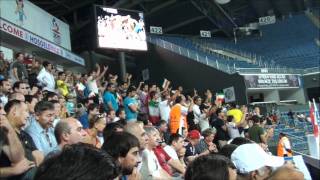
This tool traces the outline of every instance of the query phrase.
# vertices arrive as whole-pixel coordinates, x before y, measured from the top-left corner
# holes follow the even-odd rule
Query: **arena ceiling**
[[[80,0],[29,0],[70,25],[72,41],[72,46],[75,51],[80,51],[91,48],[92,43],[90,39],[94,38],[92,27],[94,26],[93,21],[93,4],[97,4],[127,9],[139,10],[145,12],[146,26],[161,26],[165,34],[199,35],[199,30],[210,30],[214,36],[222,36],[231,37],[233,29],[252,22],[257,22],[258,18],[263,16],[274,15],[280,17],[301,12],[311,7],[320,8],[320,0],[232,0],[226,4],[220,4],[215,1],[219,0]]]

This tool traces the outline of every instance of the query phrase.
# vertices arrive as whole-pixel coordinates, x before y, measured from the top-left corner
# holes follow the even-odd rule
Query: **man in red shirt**
[[[180,174],[184,174],[185,172],[185,168],[181,162],[177,159],[177,160],[172,159],[164,150],[162,146],[160,144],[155,148],[153,150],[158,160],[160,165],[168,174],[172,176],[175,173],[172,173],[176,171]],[[160,142],[160,138],[158,130],[157,132],[159,139],[158,139]]]

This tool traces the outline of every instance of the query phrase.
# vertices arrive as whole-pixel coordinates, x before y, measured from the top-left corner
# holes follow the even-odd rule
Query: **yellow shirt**
[[[61,80],[57,80],[57,86],[60,92],[61,92],[63,96],[67,96],[69,92],[68,90],[68,86],[64,83],[65,82]]]
[[[232,109],[228,111],[227,114],[228,116],[232,115],[234,117],[235,121],[235,123],[239,123],[241,121],[243,114],[241,110],[237,109]]]

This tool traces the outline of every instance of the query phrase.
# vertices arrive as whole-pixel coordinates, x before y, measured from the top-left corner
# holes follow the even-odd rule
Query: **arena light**
[[[215,0],[215,2],[217,2],[219,4],[226,4],[230,2],[232,0]]]

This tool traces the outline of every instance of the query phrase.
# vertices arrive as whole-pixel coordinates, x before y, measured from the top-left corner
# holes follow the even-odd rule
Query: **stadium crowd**
[[[273,135],[273,128],[278,118],[270,117],[264,117],[260,112],[259,107],[255,107],[251,112],[245,105],[226,104],[209,90],[202,95],[195,90],[191,93],[186,91],[180,86],[174,90],[170,81],[166,79],[162,85],[150,84],[141,82],[134,85],[132,75],[127,74],[124,82],[120,82],[117,75],[108,74],[108,67],[101,67],[97,64],[95,69],[86,74],[75,73],[70,71],[58,71],[47,61],[41,62],[33,58],[24,57],[24,53],[16,53],[14,62],[8,63],[0,52],[0,130],[1,136],[0,175],[0,179],[64,179],[95,180],[110,179],[132,180],[163,179],[210,180],[261,179],[304,179],[303,173],[296,169],[293,163],[283,160],[285,156],[292,157],[292,151],[285,134],[282,134],[277,151],[277,156],[271,154],[268,149],[268,142]]]

